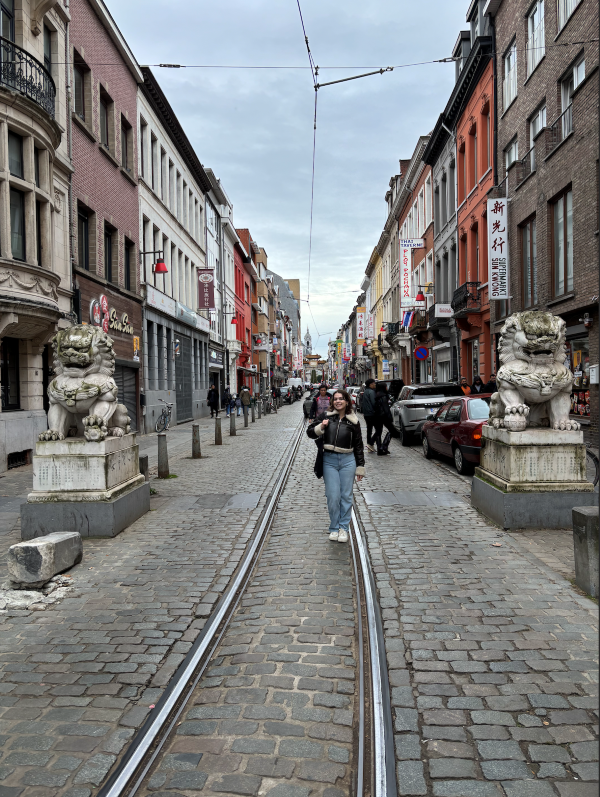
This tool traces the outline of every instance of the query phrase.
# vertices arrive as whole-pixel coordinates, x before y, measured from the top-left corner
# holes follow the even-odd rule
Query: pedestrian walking
[[[227,385],[224,392],[223,399],[223,405],[226,411],[226,417],[230,417],[231,405],[231,400],[232,396],[229,384]]]
[[[212,383],[207,395],[207,402],[211,409],[211,418],[218,417],[219,411],[219,394],[214,384]]]
[[[329,540],[343,543],[347,542],[352,506],[352,497],[354,477],[359,481],[364,477],[364,452],[360,422],[353,410],[351,398],[345,390],[339,389],[334,393],[325,417],[317,418],[308,426],[307,435],[312,439],[317,440],[320,448],[315,466],[315,472],[318,478],[323,477],[330,521],[329,526]]]
[[[382,456],[389,455],[389,444],[392,436],[396,437],[398,434],[394,426],[389,404],[389,397],[387,383],[382,381],[376,383],[374,424],[375,428],[375,441],[377,449],[377,455]],[[384,427],[387,430],[384,437],[382,437]]]
[[[329,411],[331,402],[330,397],[327,392],[327,386],[324,382],[319,387],[319,394],[312,400],[311,407],[309,414],[309,419],[313,420],[319,417],[328,411]]]
[[[375,423],[375,416],[376,412],[375,408],[376,392],[375,390],[376,380],[371,378],[366,381],[366,384],[362,399],[362,410],[366,425],[367,433],[367,439],[366,446],[368,451],[372,453],[375,451],[374,445],[375,439],[374,433]]]
[[[476,376],[471,387],[471,394],[475,394],[482,393],[486,392],[485,387],[482,380],[480,376]]]
[[[242,410],[241,391],[237,394],[235,401],[235,404],[237,412],[237,414],[238,418],[241,414]]]
[[[461,377],[460,384],[460,386],[464,395],[470,395],[471,393],[471,389],[467,382],[466,378],[465,377]]]
[[[491,373],[489,381],[485,384],[485,393],[492,393],[497,392],[498,389],[496,381],[496,377],[495,373]]]

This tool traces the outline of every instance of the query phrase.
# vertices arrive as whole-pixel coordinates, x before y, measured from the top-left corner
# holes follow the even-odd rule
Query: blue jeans
[[[348,532],[351,515],[353,488],[353,484],[356,472],[356,461],[353,453],[336,453],[324,450],[323,473],[328,510],[330,518],[329,532],[336,532],[341,528]]]

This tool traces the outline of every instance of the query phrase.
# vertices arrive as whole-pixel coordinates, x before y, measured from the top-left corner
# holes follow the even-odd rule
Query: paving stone
[[[479,741],[476,746],[482,759],[502,759],[525,760],[525,757],[519,745],[516,741]]]
[[[96,786],[99,786],[117,758],[113,755],[105,754],[98,754],[87,760],[75,776],[74,781],[75,784],[81,784],[90,783]]]
[[[423,763],[420,761],[402,761],[397,764],[397,781],[400,794],[409,796],[416,795],[427,795],[428,791],[426,782],[424,776]]]
[[[597,797],[598,791],[597,784],[591,783],[574,782],[562,783],[557,782],[555,785],[559,793],[560,797]]]
[[[434,797],[504,797],[496,784],[478,781],[450,780],[452,781],[438,781],[433,784],[433,793]]]
[[[556,793],[550,784],[544,781],[528,781],[524,782],[512,781],[506,781],[501,784],[507,797],[555,797]]]
[[[338,778],[343,778],[346,770],[344,766],[336,763],[312,761],[301,761],[298,767],[298,777],[305,780],[335,784]]]
[[[427,749],[429,754],[437,755],[444,758],[473,758],[475,755],[475,750],[473,746],[464,743],[458,742],[438,740],[429,740],[427,743]]]
[[[571,744],[570,747],[571,754],[579,761],[598,761],[598,742],[581,742]]]
[[[266,792],[267,797],[309,797],[311,789],[303,787],[289,784],[280,783]]]
[[[492,780],[507,780],[511,779],[522,780],[535,777],[524,761],[507,760],[486,760],[481,762],[481,768],[485,778]]]
[[[567,773],[563,765],[558,763],[542,763],[539,768],[537,774],[537,779],[550,778],[567,778]]]
[[[535,762],[552,762],[571,763],[571,758],[568,752],[563,748],[557,745],[542,745],[532,744],[528,746],[528,754],[531,760]]]
[[[254,757],[249,759],[245,769],[245,773],[271,778],[290,778],[296,766],[295,762],[288,759],[262,756],[258,757]]]
[[[419,736],[411,734],[395,735],[395,747],[397,760],[415,759],[420,760],[421,758],[421,748]]]
[[[169,782],[169,790],[176,789],[176,788],[198,790],[203,789],[208,776],[205,772],[178,772],[172,776]]]
[[[586,781],[593,781],[597,782],[599,778],[599,767],[598,762],[591,762],[589,763],[579,763],[571,765],[571,769],[581,778]]]
[[[309,758],[313,759],[320,758],[323,754],[323,745],[305,740],[292,740],[284,739],[280,741],[278,751],[279,755],[294,758]]]
[[[434,758],[429,760],[429,773],[432,778],[477,778],[477,769],[474,761],[469,759],[451,758]]]
[[[211,787],[213,791],[222,792],[239,795],[257,795],[259,789],[261,784],[261,778],[252,775],[232,774],[227,774],[222,777],[220,781],[213,782]]]

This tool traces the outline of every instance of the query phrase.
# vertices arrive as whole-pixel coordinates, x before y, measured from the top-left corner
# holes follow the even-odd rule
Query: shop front
[[[141,299],[137,300],[124,295],[105,284],[101,284],[78,275],[77,279],[80,301],[80,322],[101,328],[112,338],[115,357],[115,368],[114,377],[117,385],[119,402],[125,405],[130,418],[132,431],[141,431],[140,418],[141,359],[142,311]]]
[[[586,436],[592,442],[597,441],[598,391],[598,361],[597,338],[589,335],[589,327],[583,323],[579,323],[579,317],[564,317],[567,324],[566,357],[565,364],[570,368],[573,374],[572,392],[570,398],[570,416],[580,422]]]
[[[208,351],[209,363],[209,389],[212,384],[218,391],[221,398],[224,391],[224,386],[223,382],[224,378],[224,352],[220,349],[209,347]]]

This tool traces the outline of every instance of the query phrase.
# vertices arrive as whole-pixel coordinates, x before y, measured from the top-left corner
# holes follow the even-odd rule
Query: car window
[[[469,400],[467,404],[468,412],[468,418],[476,420],[480,420],[489,418],[490,407],[489,406],[490,399],[478,398]]]
[[[442,406],[438,411],[436,417],[435,415],[435,420],[438,422],[443,422],[446,418],[447,412],[450,406],[450,402]]]
[[[462,402],[458,401],[459,402],[453,402],[447,413],[446,418],[446,422],[453,422],[460,421],[461,415],[462,406]]]
[[[409,387],[405,386],[402,390],[400,394],[399,400],[402,401],[409,400],[410,397],[412,393],[412,389]]]
[[[463,395],[461,388],[455,385],[433,385],[429,386],[419,387],[414,389],[414,397],[418,396],[421,397],[450,397]]]

